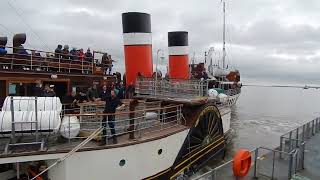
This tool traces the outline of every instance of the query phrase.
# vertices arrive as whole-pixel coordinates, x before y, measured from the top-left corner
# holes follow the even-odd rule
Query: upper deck
[[[102,63],[100,59],[96,58],[97,54],[102,54],[102,52],[93,51],[93,57],[86,57],[68,54],[57,53],[37,50],[31,49],[25,49],[28,54],[14,53],[14,47],[5,47],[8,52],[7,54],[0,55],[0,73],[13,74],[48,74],[52,75],[53,74],[71,76],[98,76],[102,77],[109,74],[104,73],[106,65]]]

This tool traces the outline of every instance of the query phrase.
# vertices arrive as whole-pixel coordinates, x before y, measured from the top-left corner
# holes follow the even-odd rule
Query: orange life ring
[[[244,149],[240,149],[235,155],[233,159],[233,173],[235,177],[245,177],[248,173],[250,169],[251,165],[251,154],[248,150]]]
[[[35,177],[37,174],[33,171],[32,171],[30,167],[27,169],[28,173],[30,173],[31,176]],[[36,178],[36,180],[43,180],[43,178],[39,176],[39,177]]]

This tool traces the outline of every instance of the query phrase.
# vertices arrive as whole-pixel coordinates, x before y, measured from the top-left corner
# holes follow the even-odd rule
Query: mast
[[[222,58],[223,62],[223,69],[225,69],[225,63],[226,51],[226,47],[225,49],[226,41],[225,43],[226,39],[226,31],[225,27],[226,29],[226,25],[225,10],[225,0],[223,0],[223,60]]]

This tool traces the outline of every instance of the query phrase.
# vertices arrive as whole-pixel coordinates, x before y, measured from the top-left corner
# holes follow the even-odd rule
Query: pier
[[[243,180],[255,179],[270,180],[268,179],[279,180],[306,180],[319,179],[320,175],[320,161],[319,163],[320,155],[320,144],[319,146],[320,138],[320,118],[317,118],[285,134],[280,137],[280,146],[275,149],[270,149],[266,147],[259,147],[251,150],[251,167],[247,176]],[[192,178],[194,180],[235,180],[239,178],[234,177],[232,169],[233,160],[231,160],[221,165],[200,176]]]

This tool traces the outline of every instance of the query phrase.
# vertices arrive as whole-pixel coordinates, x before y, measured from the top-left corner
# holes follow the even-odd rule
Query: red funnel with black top
[[[152,51],[152,42],[151,25],[151,21],[150,14],[143,13],[137,12],[128,12],[122,14],[123,35],[124,47],[125,58],[126,78],[126,84],[127,86],[135,84],[138,73],[139,73],[145,77],[151,77],[153,72]]]
[[[168,36],[169,56],[169,77],[175,79],[189,79],[189,68],[188,47],[188,32],[184,31],[176,31],[174,32],[168,32]]]

